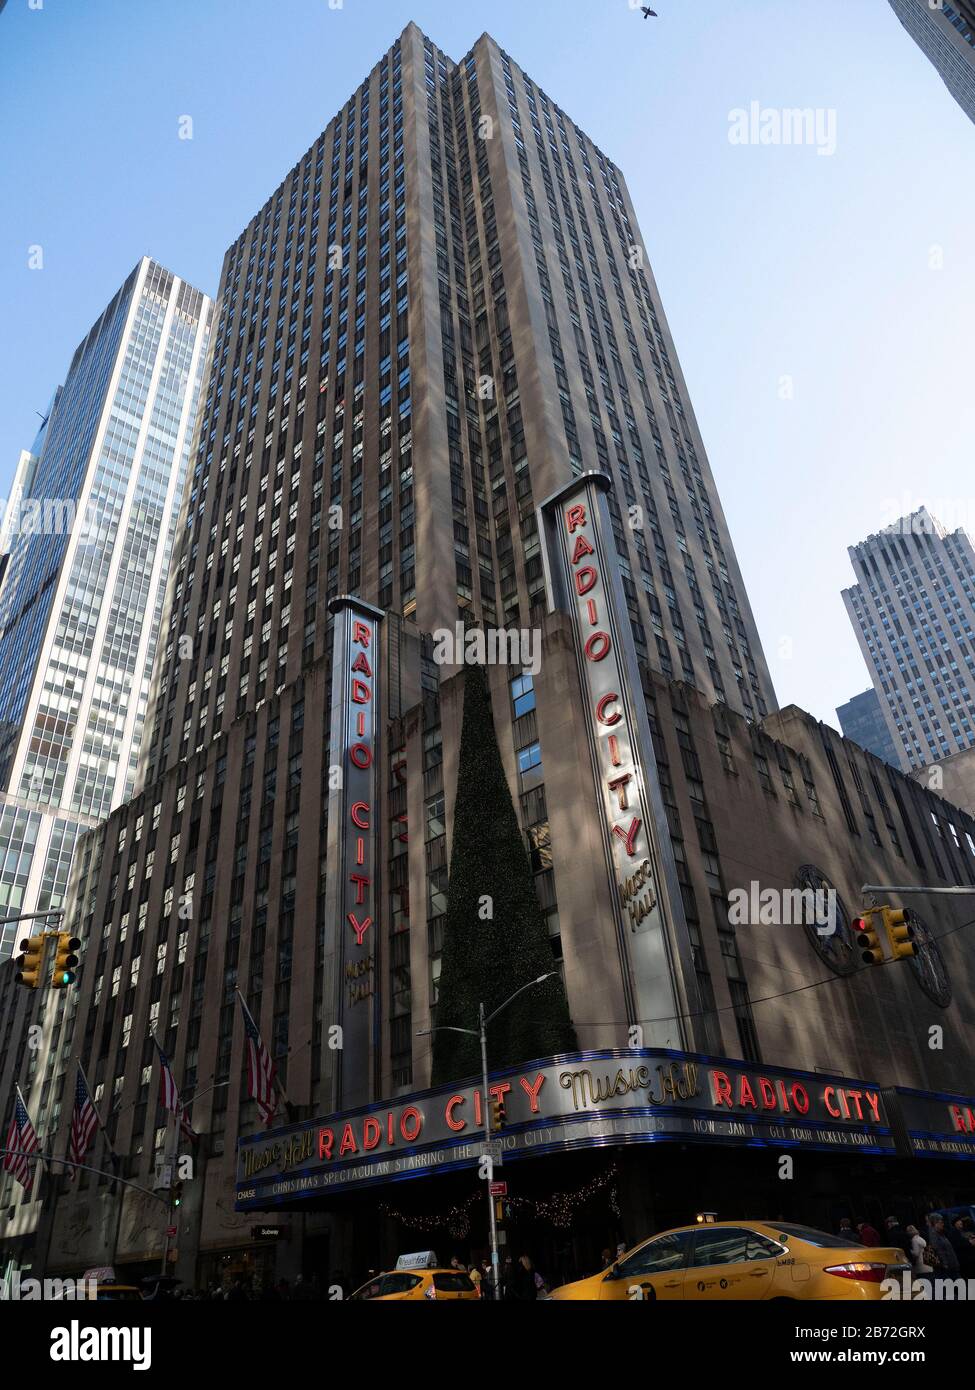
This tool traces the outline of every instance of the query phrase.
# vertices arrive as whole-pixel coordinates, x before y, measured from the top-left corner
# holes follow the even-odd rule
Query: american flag
[[[250,1097],[256,1100],[259,1112],[266,1127],[270,1127],[276,1113],[278,1102],[278,1094],[275,1086],[276,1066],[262,1039],[258,1028],[239,990],[238,994],[243,1012],[245,1033],[248,1046],[248,1088]]]
[[[12,1173],[26,1191],[30,1191],[33,1181],[33,1161],[28,1155],[37,1151],[39,1143],[18,1085],[16,1092],[14,1111],[6,1142],[6,1149],[21,1151],[16,1153],[7,1152],[4,1156],[3,1167],[5,1171]]]
[[[181,1131],[186,1137],[194,1140],[198,1137],[190,1124],[186,1115],[186,1108],[180,1098],[169,1060],[153,1034],[152,1039],[157,1049],[160,1065],[160,1102],[166,1110],[178,1116]]]
[[[77,1074],[74,1106],[72,1114],[68,1156],[68,1164],[80,1164],[89,1150],[95,1132],[99,1124],[98,1116],[89,1091],[82,1067],[79,1061],[77,1068]]]

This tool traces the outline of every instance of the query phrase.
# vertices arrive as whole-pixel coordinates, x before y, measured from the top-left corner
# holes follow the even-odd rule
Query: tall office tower
[[[893,10],[907,31],[934,65],[951,93],[970,119],[975,121],[975,3],[971,0],[890,0]]]
[[[966,531],[959,529],[950,535],[923,507],[848,550],[858,582],[842,594],[902,766],[906,771],[925,766],[975,745],[975,552]]]
[[[62,388],[58,387],[46,414],[41,417],[41,424],[30,449],[21,450],[8,498],[3,501],[0,513],[0,588],[8,568],[11,548],[15,538],[21,528],[21,520],[25,498],[29,498],[31,486],[41,453],[48,426],[61,395]]]
[[[883,710],[875,690],[871,687],[837,708],[836,712],[843,735],[895,767],[900,767],[900,759],[885,720]]]
[[[723,514],[622,174],[486,35],[458,67],[409,27],[399,53],[378,65],[225,255],[212,375],[202,413],[202,446],[191,477],[186,543],[178,559],[161,673],[163,712],[144,751],[150,778],[221,732],[331,647],[326,600],[352,592],[429,632],[467,618],[517,628],[535,621],[543,608],[543,577],[534,505],[587,468],[612,474],[614,535],[639,657],[757,719],[775,705],[772,687]],[[197,638],[191,658],[175,638]]]
[[[144,256],[76,350],[65,381],[30,461],[11,521],[10,557],[0,597],[0,919],[61,905],[76,837],[132,794],[146,715],[149,680],[190,449],[209,331],[211,303],[202,293]],[[0,923],[0,958],[9,955],[23,927]]]
[[[617,1044],[612,1020],[645,1019],[647,1040],[669,1046],[705,1033],[696,992],[717,1000],[710,1046],[752,1049],[747,984],[732,936],[717,946],[714,861],[698,910],[686,864],[711,834],[702,788],[683,832],[672,794],[655,789],[647,706],[651,668],[753,728],[775,699],[710,470],[621,173],[486,34],[458,66],[410,25],[226,253],[200,429],[170,578],[136,796],[80,843],[71,887],[71,929],[86,942],[74,1039],[131,1174],[148,1180],[166,1139],[151,1080],[155,1028],[209,1143],[209,1166],[200,1240],[212,1252],[237,1228],[228,1195],[235,1139],[260,1121],[240,1081],[244,1042],[236,989],[244,995],[295,1105],[328,1111],[429,1083],[430,1049],[416,1034],[436,1017],[461,716],[458,659],[439,647],[460,620],[526,639],[509,662],[490,665],[495,725],[552,947],[576,1020],[590,1020],[585,1045]],[[640,754],[616,727],[624,717],[600,696],[613,759],[637,762],[607,789],[591,770],[595,735],[565,614],[550,611],[539,513],[554,494],[591,487],[615,614]],[[57,1128],[65,1074],[36,1070],[36,1124]],[[342,1077],[332,1076],[322,1044],[342,1029]],[[653,810],[630,813],[620,840],[624,783]]]

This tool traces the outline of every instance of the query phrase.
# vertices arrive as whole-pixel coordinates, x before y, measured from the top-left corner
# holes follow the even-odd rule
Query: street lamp
[[[558,972],[552,971],[526,983],[512,994],[486,1017],[484,1002],[479,1003],[479,1026],[477,1030],[447,1025],[442,1025],[426,1030],[419,1030],[416,1036],[428,1036],[438,1031],[452,1031],[479,1038],[482,1064],[482,1103],[485,1146],[490,1145],[490,1117],[488,1098],[487,1026],[522,993],[529,989],[542,984]],[[492,1298],[497,1301],[500,1291],[500,1274],[496,1216],[490,1181],[487,1181],[487,1188],[493,1284]],[[487,1155],[490,1161],[490,1150]]]

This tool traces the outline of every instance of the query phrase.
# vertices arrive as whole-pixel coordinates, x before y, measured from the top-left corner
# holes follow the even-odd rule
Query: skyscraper
[[[77,349],[38,443],[23,462],[4,522],[11,550],[0,598],[0,918],[60,906],[78,830],[95,825],[133,791],[165,585],[190,451],[212,309],[205,295],[144,256]],[[0,957],[9,955],[22,928],[12,925],[0,934]]]
[[[903,768],[909,772],[974,745],[975,735],[975,552],[966,531],[959,529],[950,535],[923,507],[848,550],[858,582],[842,595],[873,681],[880,705]]]
[[[690,1102],[703,1108],[662,1137],[705,1140],[748,1144],[759,1107],[804,1115],[810,1076],[875,1074],[907,1086],[962,1087],[965,1055],[917,1048],[891,1076],[894,1029],[932,1004],[966,1027],[969,972],[960,937],[921,936],[916,966],[860,971],[850,924],[862,881],[975,881],[975,822],[794,709],[760,718],[774,695],[621,173],[487,35],[456,65],[412,24],[226,253],[210,372],[171,573],[136,792],[78,843],[69,895],[69,929],[84,941],[80,978],[46,1058],[0,1039],[0,1075],[21,1074],[38,1130],[59,1153],[70,1109],[69,1035],[129,1179],[146,1188],[177,1135],[158,1098],[156,1033],[207,1153],[178,1210],[179,1272],[189,1280],[294,1272],[313,1246],[316,1268],[351,1258],[342,1223],[386,1240],[392,1220],[370,1192],[343,1206],[348,1168],[387,1144],[385,1182],[404,1175],[422,1147],[474,1132],[476,1104],[461,1078],[434,1116],[428,1031],[437,1024],[465,676],[450,648],[458,620],[518,638],[509,658],[487,662],[494,728],[551,949],[583,1056],[538,1060],[539,1073],[498,1081],[524,1110],[543,1091],[554,1133],[568,1133],[557,1192],[594,1182],[591,1151],[661,1138],[659,1109]],[[50,1246],[60,1267],[116,1261],[158,1268],[163,1213],[128,1188],[118,1224],[108,1178],[82,1176],[58,1201]],[[248,1082],[240,991],[300,1120],[266,1141]],[[766,884],[783,893],[837,892],[835,923],[732,919],[732,892],[754,898]],[[322,1154],[343,1172],[316,1174],[301,1233],[273,1248],[253,1235],[251,1212],[286,1205]],[[395,1183],[397,1205],[468,1201],[473,1146],[430,1199]],[[609,1133],[588,1129],[607,1067],[613,1096],[644,1091]],[[816,1124],[841,1148],[851,1116],[827,1081]],[[637,1161],[626,1180],[633,1222],[653,1185]],[[721,1057],[758,1069],[733,1102]],[[860,1139],[885,1152],[890,1134]],[[20,1209],[6,1239],[29,1226]]]
[[[900,767],[900,759],[884,717],[876,691],[872,687],[837,708],[836,713],[844,736],[852,740],[885,761],[896,767]]]
[[[936,68],[948,89],[971,120],[975,121],[975,5],[972,0],[890,0],[891,6],[905,28]]]

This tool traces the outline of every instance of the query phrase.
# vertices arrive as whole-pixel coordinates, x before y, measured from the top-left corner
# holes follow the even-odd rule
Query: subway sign
[[[488,1096],[505,1101],[506,1127],[499,1137],[504,1162],[554,1152],[605,1145],[674,1141],[893,1154],[895,1148],[879,1086],[846,1078],[797,1072],[665,1050],[639,1049],[566,1054],[493,1074],[489,1079]],[[280,1204],[476,1164],[483,1148],[484,1105],[478,1083],[469,1081],[238,1140],[236,1202],[238,1210],[268,1210]]]

